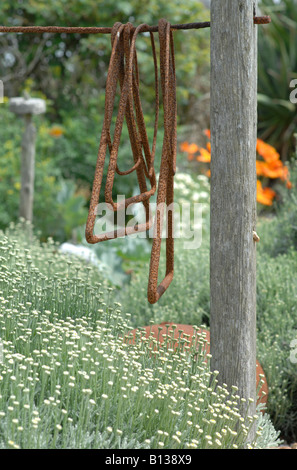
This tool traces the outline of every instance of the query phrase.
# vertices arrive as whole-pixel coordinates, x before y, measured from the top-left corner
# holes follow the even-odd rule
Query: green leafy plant
[[[258,256],[257,279],[257,352],[258,358],[265,372],[269,388],[268,405],[268,411],[276,428],[282,431],[282,435],[289,441],[296,439],[297,428],[295,396],[297,389],[297,380],[296,365],[290,361],[291,341],[297,337],[296,311],[296,282],[297,252],[292,249],[286,253],[273,258],[268,254],[262,251],[259,246]],[[261,235],[261,242],[264,237]]]
[[[258,126],[259,134],[263,140],[267,140],[279,150],[283,160],[287,160],[289,154],[294,146],[293,135],[296,130],[297,123],[296,116],[296,104],[290,102],[290,95],[292,91],[290,87],[291,81],[297,77],[297,56],[296,41],[297,19],[297,0],[287,0],[273,3],[269,0],[261,0],[260,7],[263,14],[271,15],[272,23],[259,29],[259,61],[258,84]]]
[[[80,114],[82,108],[89,109],[89,99],[102,100],[111,47],[109,35],[53,35],[49,38],[45,35],[0,36],[0,45],[10,50],[10,60],[4,57],[0,59],[0,74],[4,81],[9,96],[19,93],[25,80],[29,77],[34,82],[34,91],[41,91],[58,104],[52,110],[57,118],[62,110],[68,109]],[[186,6],[175,0],[171,2],[164,0],[151,0],[145,3],[133,0],[129,2],[112,0],[108,2],[89,0],[67,6],[63,0],[56,0],[49,4],[43,1],[37,3],[31,0],[25,4],[13,6],[6,2],[2,3],[0,9],[0,23],[8,25],[61,25],[86,27],[95,25],[104,26],[112,26],[116,21],[138,23],[157,24],[160,18],[164,17],[173,23],[180,23],[209,20],[209,12],[200,1],[189,0]],[[184,115],[192,95],[199,94],[195,81],[198,70],[200,77],[209,64],[209,30],[203,30],[196,36],[184,30],[175,35],[177,77],[180,84],[178,92]],[[137,41],[141,79],[143,85],[144,101],[148,103],[146,110],[150,115],[153,99],[154,75],[153,62],[151,54],[150,38],[144,35]],[[197,46],[200,52],[197,58]]]
[[[297,162],[296,157],[292,156],[290,163],[288,165],[292,187],[289,189],[280,184],[277,185],[277,189],[279,197],[275,206],[275,217],[259,217],[259,233],[262,233],[262,240],[260,250],[265,252],[274,257],[289,252],[292,248],[297,249],[297,228],[296,224],[297,210]]]
[[[86,198],[83,194],[78,192],[78,188],[74,181],[65,180],[56,164],[53,154],[54,150],[54,139],[50,134],[50,126],[47,120],[39,117],[36,126],[38,132],[36,146],[34,203],[33,211],[34,215],[34,223],[36,230],[40,231],[40,235],[44,240],[49,236],[53,236],[62,241],[71,237],[74,228],[84,223],[87,217]],[[1,121],[0,136],[2,144],[0,151],[1,162],[0,177],[0,200],[1,204],[0,217],[0,228],[6,228],[11,221],[15,222],[19,219],[20,177],[21,142],[23,130],[23,124],[21,119],[17,119],[9,110],[8,100],[0,108]]]
[[[296,216],[296,198],[297,176],[296,164],[292,162],[289,169],[292,186],[290,190],[280,183],[278,189],[280,197],[276,205],[275,215],[259,217],[257,232],[261,238],[257,248],[257,357],[263,368],[267,379],[269,391],[268,404],[268,412],[276,428],[282,431],[282,435],[289,441],[297,439],[296,401],[297,386],[296,365],[290,362],[290,342],[297,338],[296,310],[297,260],[295,220]],[[118,293],[125,310],[131,313],[131,320],[134,326],[146,326],[152,319],[156,324],[165,321],[201,326],[204,322],[209,325],[210,306],[209,301],[209,244],[208,219],[204,219],[205,229],[202,246],[197,250],[184,250],[181,243],[176,243],[175,268],[174,279],[168,290],[154,306],[150,305],[146,300],[148,276],[148,269],[139,270],[125,289]],[[160,276],[165,272],[165,257],[163,252],[161,257]],[[140,303],[139,298],[144,299]]]
[[[184,338],[177,342],[177,350],[171,348],[172,338],[168,333],[162,347],[155,349],[153,340],[143,338],[140,330],[133,344],[130,338],[130,315],[121,313],[121,305],[113,300],[112,289],[94,283],[92,268],[59,254],[53,254],[53,241],[41,245],[38,239],[26,240],[24,227],[12,227],[7,233],[0,235],[0,329],[3,348],[3,361],[0,365],[0,448],[44,448],[105,448],[109,449],[138,448],[154,449],[165,448],[187,449],[192,448],[244,448],[250,427],[255,424],[257,429],[255,440],[247,444],[249,448],[269,447],[279,444],[278,434],[267,417],[260,418],[260,414],[242,417],[239,412],[240,397],[236,386],[229,390],[224,386],[216,386],[218,372],[210,373],[204,359],[203,346],[206,339],[198,333],[191,347]],[[80,280],[74,271],[80,267]]]

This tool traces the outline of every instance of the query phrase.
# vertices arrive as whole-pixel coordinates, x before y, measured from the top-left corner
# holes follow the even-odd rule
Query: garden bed
[[[211,374],[205,360],[204,339],[198,336],[194,344],[200,343],[202,353],[197,355],[197,348],[189,348],[182,337],[176,350],[162,346],[157,352],[142,338],[131,344],[124,340],[131,329],[130,315],[123,312],[119,303],[114,301],[114,292],[100,277],[97,270],[75,258],[70,259],[58,251],[52,241],[42,245],[34,238],[27,242],[23,227],[14,227],[0,238],[1,269],[0,274],[0,325],[3,344],[3,362],[0,366],[0,448],[58,448],[143,449],[243,448],[250,427],[255,423],[257,427],[256,440],[249,444],[252,449],[277,445],[278,437],[268,415],[259,413],[242,421],[239,413],[237,388],[216,387],[216,374]]]

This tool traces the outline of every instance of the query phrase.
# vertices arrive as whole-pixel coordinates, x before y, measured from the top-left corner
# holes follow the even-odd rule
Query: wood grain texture
[[[219,379],[223,384],[239,386],[240,397],[256,399],[256,244],[252,237],[256,222],[256,166],[257,105],[257,27],[253,23],[254,9],[256,2],[249,0],[212,0],[211,5],[211,151],[211,242],[210,267],[211,309],[210,327],[211,335],[211,369],[220,371]],[[255,413],[255,407],[250,407],[249,414]]]

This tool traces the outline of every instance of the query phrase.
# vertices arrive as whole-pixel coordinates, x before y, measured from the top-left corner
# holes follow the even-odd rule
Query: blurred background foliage
[[[34,224],[43,240],[50,236],[61,242],[85,243],[84,229],[93,180],[104,113],[105,85],[111,48],[109,35],[55,34],[0,34],[0,78],[4,81],[5,103],[0,106],[1,123],[0,132],[2,145],[0,149],[0,199],[2,206],[0,213],[0,229],[17,220],[20,189],[20,158],[23,121],[9,111],[9,98],[27,93],[47,101],[47,114],[35,118],[38,134],[37,138],[34,213]],[[291,79],[297,77],[296,26],[296,0],[275,1],[259,0],[259,12],[271,15],[273,23],[259,27],[258,136],[273,144],[281,154],[283,161],[290,160],[295,146],[294,135],[296,128],[296,106],[289,101]],[[168,18],[172,23],[179,23],[210,20],[209,2],[170,0],[128,1],[58,0],[48,3],[34,0],[9,2],[5,0],[0,5],[0,24],[11,25],[111,26],[117,21],[124,22],[157,24],[160,17]],[[209,128],[209,97],[210,47],[209,28],[196,31],[179,31],[174,34],[176,56],[179,145],[186,140],[201,145],[205,142],[204,129]],[[107,254],[112,276],[116,276],[120,285],[126,273],[138,269],[135,259],[139,259],[139,264],[148,262],[150,249],[143,241],[127,245],[118,240],[103,247],[91,247],[100,259]],[[141,96],[149,138],[152,143],[154,114],[154,72],[149,35],[141,34],[137,40],[138,61],[140,66]],[[137,184],[135,172],[127,177],[116,177],[113,198],[118,194],[132,195]],[[131,150],[127,130],[124,125],[119,156],[121,168],[131,167]],[[177,157],[178,171],[195,175],[206,171],[202,164],[194,166],[180,150]],[[161,107],[155,167],[159,167],[163,135]],[[267,213],[275,213],[276,204]],[[278,200],[282,201],[282,194],[280,190]],[[196,194],[201,189],[197,185]]]
[[[66,222],[63,216],[56,218],[57,204],[61,207],[66,203],[66,194],[80,204],[76,226],[80,225],[89,200],[92,185],[103,118],[105,84],[111,47],[109,35],[57,34],[0,34],[0,76],[4,84],[6,98],[22,95],[26,91],[35,97],[47,99],[47,115],[37,119],[38,137],[35,219],[44,236],[56,236],[61,240],[71,237],[76,220]],[[295,147],[294,135],[297,121],[296,105],[290,102],[290,81],[297,77],[297,0],[274,1],[259,0],[259,12],[272,16],[272,24],[259,26],[258,136],[276,147],[283,161],[290,159]],[[179,0],[167,1],[103,1],[87,0],[73,1],[55,0],[51,3],[19,0],[13,3],[4,0],[0,6],[0,24],[19,25],[112,26],[115,21],[156,24],[161,16],[169,18],[172,23],[178,23],[209,20],[210,14],[204,3],[190,0],[185,4]],[[204,142],[203,129],[209,128],[209,83],[210,57],[209,29],[195,31],[179,31],[174,34],[176,55],[179,143],[186,140],[198,143]],[[5,105],[0,108],[2,124],[1,137],[4,144],[0,150],[1,161],[15,158],[14,167],[3,165],[2,173],[14,173],[4,182],[0,181],[0,192],[2,198],[10,196],[7,207],[0,216],[0,227],[5,227],[11,218],[17,218],[18,170],[18,160],[22,130],[22,120],[16,120]],[[154,72],[149,35],[141,34],[137,41],[137,47],[141,81],[141,96],[149,137],[153,136],[154,100]],[[136,184],[136,174],[115,179],[115,192],[131,196]],[[131,167],[131,151],[127,130],[124,126],[120,150],[121,167]],[[162,139],[162,106],[161,109],[156,164],[158,165]],[[179,166],[183,171],[188,165],[181,153],[178,158]],[[57,199],[59,190],[55,185],[64,188],[63,199]],[[47,205],[47,214],[40,220],[40,215]],[[46,204],[44,192],[52,203]],[[61,132],[54,132],[58,126]]]
[[[75,106],[80,105],[81,113],[95,105],[98,111],[103,104],[103,95],[110,52],[110,35],[49,34],[35,35],[5,34],[0,37],[1,56],[0,73],[8,96],[19,94],[26,79],[30,77],[34,84],[33,89],[44,94],[55,103],[50,112],[56,118],[61,118],[64,110],[73,111]],[[111,26],[117,21],[124,22],[157,24],[160,17],[168,18],[173,23],[200,21],[209,19],[209,11],[199,2],[192,0],[186,2],[161,0],[139,1],[134,0],[126,1],[111,0],[107,2],[101,0],[73,1],[55,0],[51,2],[29,0],[25,2],[19,0],[13,3],[6,1],[0,3],[0,23],[8,26],[19,25]],[[193,95],[199,94],[200,83],[197,88],[194,78],[208,67],[209,57],[209,30],[197,31],[182,31],[175,35],[176,62],[180,113],[181,122],[185,122],[189,101]],[[147,103],[149,112],[154,94],[153,90],[154,82],[153,63],[149,35],[143,34],[137,41],[138,56],[141,73],[143,103]]]
[[[40,232],[40,236],[44,241],[49,235],[60,241],[71,238],[76,227],[85,223],[87,215],[86,198],[82,190],[78,188],[76,182],[71,179],[65,179],[54,157],[55,138],[50,134],[51,130],[50,124],[45,117],[37,116],[36,121],[38,132],[36,146],[35,169],[34,206],[34,227]],[[0,216],[0,229],[7,227],[11,221],[17,221],[19,213],[20,184],[20,164],[21,142],[23,127],[22,118],[17,119],[9,110],[8,102],[1,105],[1,115],[0,138],[3,143],[0,149],[0,201],[1,205]]]
[[[66,228],[55,228],[49,221],[51,212],[56,213],[56,204],[66,204],[66,194],[88,206],[103,119],[105,83],[110,53],[110,35],[54,34],[0,34],[0,76],[4,84],[6,98],[22,95],[26,91],[35,97],[41,97],[47,100],[47,115],[37,120],[38,132],[38,154],[36,186],[35,219],[43,232],[44,236],[51,235],[64,239],[72,235],[74,222],[68,221]],[[273,23],[259,27],[258,136],[276,147],[283,161],[289,160],[294,152],[297,117],[296,105],[290,102],[290,81],[297,77],[297,0],[259,0],[259,14],[270,14]],[[55,0],[49,3],[35,0],[10,2],[5,0],[0,5],[0,24],[19,25],[112,26],[115,21],[156,24],[161,16],[169,18],[172,23],[178,23],[209,20],[208,2],[151,0],[147,1],[107,1],[83,0],[75,1]],[[209,29],[195,31],[178,31],[175,35],[178,105],[178,121],[180,141],[190,140],[199,144],[204,141],[203,130],[209,127],[209,80],[210,58]],[[17,217],[18,166],[22,121],[9,114],[8,107],[2,105],[0,109],[2,125],[0,132],[3,144],[0,150],[1,161],[5,162],[8,158],[15,159],[14,166],[1,166],[3,175],[0,184],[1,197],[11,196],[0,218],[0,227],[6,226],[10,218]],[[153,136],[154,96],[154,72],[149,35],[141,34],[137,41],[137,47],[141,81],[141,95],[149,137]],[[47,196],[59,194],[59,190],[54,186],[63,184],[62,180],[72,181],[72,190],[64,191],[63,202],[52,201],[51,206],[43,202],[45,198],[40,195],[48,185]],[[115,191],[131,196],[136,183],[136,175],[132,174],[127,178],[115,178]],[[131,152],[127,131],[124,126],[119,156],[124,166],[131,166]],[[162,142],[162,113],[161,109],[156,166]],[[186,169],[187,163],[181,153],[178,166]],[[44,209],[44,203],[48,209],[41,222],[39,215]],[[11,177],[4,182],[4,174],[13,173]],[[64,217],[58,217],[62,227]],[[56,184],[49,185],[52,177]],[[60,133],[54,132],[59,125]],[[79,213],[84,214],[81,206]]]
[[[283,161],[289,159],[296,144],[294,137],[297,126],[297,105],[290,102],[290,95],[292,91],[290,84],[292,80],[297,78],[297,0],[285,0],[272,2],[271,0],[260,0],[261,13],[271,15],[272,22],[258,29],[259,40],[258,45],[259,54],[258,81],[258,125],[259,137],[275,146],[280,153]]]
[[[38,131],[34,217],[34,223],[42,232],[42,237],[53,236],[62,241],[71,238],[74,229],[84,222],[94,175],[101,129],[104,115],[105,85],[110,54],[110,35],[48,34],[0,34],[0,76],[3,81],[6,99],[22,95],[25,91],[32,96],[47,99],[47,115],[35,119]],[[202,3],[190,0],[185,4],[179,1],[151,0],[147,2],[131,1],[103,1],[87,0],[73,1],[55,0],[51,2],[29,0],[25,2],[19,0],[13,3],[6,1],[0,3],[0,24],[12,25],[111,26],[117,21],[124,22],[157,24],[160,17],[169,18],[172,23],[179,23],[209,20],[209,12]],[[193,110],[193,103],[200,102],[205,116],[210,113],[203,103],[209,92],[209,29],[196,31],[181,31],[175,34],[179,128],[183,130],[192,129],[193,119],[197,114]],[[18,218],[19,170],[20,144],[23,130],[22,120],[16,120],[5,103],[0,108],[2,126],[0,131],[2,142],[9,142],[0,148],[0,155],[3,171],[8,177],[0,179],[0,197],[6,201],[5,208],[0,216],[0,228],[4,228],[10,221]],[[141,96],[149,138],[152,143],[154,119],[154,69],[149,35],[143,34],[137,39],[137,47],[141,84]],[[116,178],[114,192],[131,196],[137,182],[135,173],[126,177]],[[122,168],[131,166],[131,151],[127,130],[124,125],[119,156]],[[156,162],[158,167],[162,140],[162,110],[161,106]],[[199,124],[201,133],[205,124],[204,118]],[[66,208],[76,209],[68,216]],[[14,167],[7,162],[9,158],[14,161]],[[6,145],[11,146],[9,154],[6,149]],[[59,196],[61,190],[64,197]]]

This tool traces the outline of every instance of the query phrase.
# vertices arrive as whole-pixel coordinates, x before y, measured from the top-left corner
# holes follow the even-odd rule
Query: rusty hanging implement
[[[184,30],[206,28],[211,26],[210,22],[181,24],[172,25],[162,18],[155,27],[144,24],[135,27],[130,23],[125,24],[117,23],[111,28],[98,27],[20,26],[6,27],[0,25],[0,33],[48,33],[111,34],[112,51],[109,66],[106,85],[105,111],[88,217],[86,225],[86,239],[91,244],[148,230],[153,224],[149,203],[150,197],[157,191],[157,186],[154,165],[159,112],[159,85],[157,59],[153,32],[159,33],[160,49],[160,69],[164,114],[164,135],[157,195],[157,207],[155,216],[154,233],[149,273],[148,290],[148,299],[150,303],[156,303],[172,282],[174,270],[174,239],[173,226],[174,176],[176,169],[176,146],[177,142],[176,129],[177,116],[175,64],[174,57],[173,30]],[[139,78],[136,48],[136,37],[141,32],[150,32],[155,74],[155,112],[154,135],[151,150],[149,143],[142,110],[139,88]],[[107,149],[110,155],[105,188],[105,201],[114,211],[118,211],[138,202],[144,205],[146,216],[146,222],[133,227],[129,227],[98,235],[93,234],[103,176],[103,172]],[[115,174],[123,176],[131,173],[136,171],[140,191],[138,195],[125,199],[124,204],[115,203],[112,198],[112,192]],[[120,171],[117,161],[123,122],[126,117],[134,164],[129,170]],[[166,257],[166,272],[164,278],[158,286],[158,276],[165,206],[167,217]],[[118,81],[120,85],[120,99],[113,140],[110,131]],[[253,16],[254,24],[269,24],[271,20],[269,16]],[[147,188],[147,178],[150,183],[150,189]]]
[[[174,216],[173,212],[174,192],[174,177],[176,169],[176,155],[177,137],[176,133],[177,117],[176,89],[175,66],[173,36],[170,25],[166,20],[162,19],[159,23],[160,59],[160,69],[164,111],[164,135],[158,189],[153,242],[151,256],[148,289],[148,301],[153,304],[159,300],[159,299],[169,286],[173,279],[174,269],[174,229],[173,222]],[[158,275],[162,236],[162,232],[165,207],[166,205],[167,221],[166,252],[166,273],[164,278],[158,287]]]
[[[111,35],[112,45],[112,51],[107,78],[105,104],[105,113],[91,198],[89,212],[86,227],[86,240],[90,243],[95,243],[147,230],[153,225],[149,205],[149,198],[156,192],[156,178],[153,163],[154,165],[159,110],[158,77],[156,54],[153,34],[151,32],[151,38],[155,69],[156,106],[154,132],[152,151],[150,149],[140,100],[137,59],[135,45],[137,36],[147,25],[139,25],[132,34],[132,24],[128,23],[124,25],[116,23],[113,28]],[[103,172],[107,149],[111,152],[105,186],[105,201],[115,212],[124,208],[113,202],[112,193],[115,171],[120,175],[126,175],[136,171],[140,191],[139,195],[125,199],[125,206],[139,202],[143,203],[146,213],[146,223],[98,235],[93,234],[96,216],[96,210],[99,199],[103,176]],[[124,118],[126,119],[134,161],[134,166],[126,171],[120,171],[117,163],[118,153]],[[111,140],[110,129],[118,80],[120,83],[121,93],[113,140]],[[148,177],[152,188],[147,190],[146,177]],[[133,102],[136,110],[136,119],[135,121]],[[142,149],[143,147],[145,157],[143,157]]]
[[[150,213],[149,200],[156,190],[156,179],[154,165],[159,109],[159,97],[158,90],[159,86],[157,61],[153,33],[151,39],[155,70],[155,87],[156,99],[154,136],[151,151],[148,141],[140,99],[137,57],[135,45],[137,34],[148,27],[144,24],[134,29],[130,22],[125,25],[116,22],[111,32],[112,50],[106,85],[105,112],[91,199],[86,229],[86,240],[90,243],[96,243],[114,238],[148,230],[152,225],[152,219]],[[157,287],[164,212],[164,205],[169,206],[173,203],[173,181],[176,165],[176,147],[177,143],[176,128],[177,119],[175,67],[173,37],[170,25],[166,20],[162,19],[158,25],[160,45],[160,70],[164,112],[164,137],[161,160],[157,199],[157,209],[155,217],[154,232],[148,287],[148,299],[150,303],[155,303],[165,291],[173,279],[174,250],[173,229],[173,207],[167,213],[166,264],[166,274],[162,282]],[[96,209],[99,199],[102,184],[103,172],[107,149],[109,149],[110,157],[105,187],[105,202],[111,206],[114,212],[124,208],[112,200],[112,193],[115,174],[126,175],[136,171],[141,194],[125,199],[125,207],[142,201],[146,212],[146,223],[98,235],[93,234],[96,216]],[[125,116],[134,160],[134,165],[128,170],[120,172],[117,162],[120,138]],[[111,138],[110,129],[118,80],[120,83],[121,93],[113,140]],[[146,178],[150,181],[151,189],[147,191]],[[135,120],[133,104],[137,115]]]
[[[156,191],[156,181],[154,165],[158,119],[159,98],[158,93],[158,73],[155,46],[151,27],[144,24],[135,28],[129,23],[123,26],[117,22],[111,30],[113,49],[107,78],[105,116],[88,219],[86,229],[86,238],[89,243],[96,243],[107,239],[147,230],[151,227],[152,221],[150,216],[149,199]],[[174,192],[174,176],[176,169],[176,155],[177,137],[176,133],[177,117],[175,65],[172,25],[163,18],[158,22],[158,29],[160,48],[160,69],[164,116],[164,134],[157,197],[157,205],[154,224],[154,229],[148,283],[148,301],[152,304],[156,303],[172,282],[174,273],[174,216],[173,212]],[[142,202],[146,210],[146,223],[111,233],[99,235],[93,235],[96,212],[96,208],[99,198],[103,174],[103,169],[107,145],[110,152],[110,158],[105,189],[105,202],[110,204],[115,212],[121,208],[112,201],[112,193],[115,171],[120,175],[126,175],[136,170],[140,190],[140,194],[125,200],[125,207],[136,202]],[[139,94],[139,85],[137,59],[135,44],[137,34],[144,31],[150,31],[155,69],[156,109],[153,147],[151,153],[149,148]],[[135,165],[128,171],[119,171],[117,160],[122,125],[125,113]],[[167,218],[166,251],[166,274],[158,286],[158,277],[165,207]],[[118,78],[120,80],[121,96],[113,142],[112,144],[109,130]],[[254,24],[264,24],[270,22],[270,17],[254,17]],[[150,178],[151,190],[147,191],[145,178]],[[133,108],[133,101],[136,109],[136,117],[139,133],[137,131]],[[142,145],[144,150],[145,159],[142,154]],[[126,61],[124,68],[123,63],[124,56]]]

